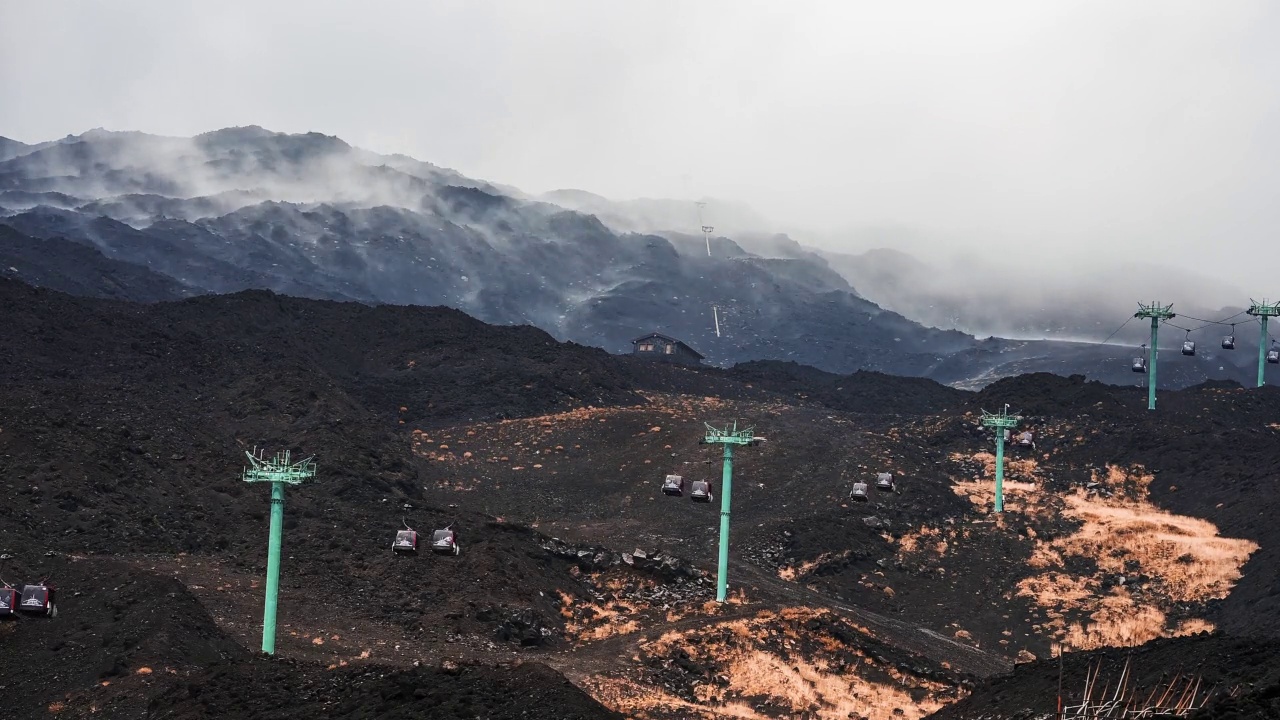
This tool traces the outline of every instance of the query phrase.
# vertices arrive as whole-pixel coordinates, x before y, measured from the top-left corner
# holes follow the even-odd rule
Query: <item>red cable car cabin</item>
[[[20,612],[47,615],[51,617],[56,616],[56,606],[54,601],[55,589],[51,586],[41,584],[37,585],[25,585],[21,591],[19,607]]]
[[[398,530],[393,545],[393,551],[398,553],[405,552],[416,553],[418,542],[418,535],[416,531],[410,529]]]
[[[19,604],[19,593],[15,588],[7,587],[0,587],[0,619],[13,617]]]
[[[432,539],[432,551],[439,554],[451,554],[456,555],[460,554],[460,547],[457,540],[457,536],[455,531],[451,529],[443,529],[434,531]]]

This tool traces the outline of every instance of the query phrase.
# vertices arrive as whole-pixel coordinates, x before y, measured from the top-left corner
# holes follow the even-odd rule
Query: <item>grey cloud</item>
[[[962,253],[998,259],[1021,275],[1086,268],[1157,262],[1187,271],[1228,267],[1240,295],[1267,293],[1272,263],[1249,260],[1269,250],[1280,222],[1280,43],[1280,6],[1264,1],[1204,2],[766,3],[463,2],[7,3],[0,12],[0,134],[33,143],[99,126],[187,136],[222,127],[254,124],[285,132],[320,131],[381,153],[402,153],[530,192],[577,188],[619,199],[716,197],[745,204],[797,239],[842,252],[859,252],[885,240],[876,227],[903,227],[914,239],[900,246],[925,256]]]

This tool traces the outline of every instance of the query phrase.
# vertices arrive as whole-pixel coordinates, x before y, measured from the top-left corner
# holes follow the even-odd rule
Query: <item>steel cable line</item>
[[[1120,326],[1103,340],[1100,344],[1104,345],[1124,328],[1130,322],[1135,318],[1131,317]]]
[[[1213,321],[1182,314],[1180,316],[1199,322],[1205,323],[1205,325],[1217,324],[1224,325],[1231,324],[1229,321],[1234,319],[1239,316],[1245,314],[1248,310],[1243,310],[1231,316],[1220,320]]]

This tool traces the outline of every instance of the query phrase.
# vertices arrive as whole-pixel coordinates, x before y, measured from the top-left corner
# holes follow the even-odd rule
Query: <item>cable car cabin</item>
[[[19,610],[24,613],[41,614],[56,618],[56,606],[54,600],[54,588],[40,583],[39,585],[25,585],[21,592]]]
[[[418,535],[416,531],[409,529],[397,531],[393,545],[393,551],[397,553],[416,553],[418,544]]]
[[[439,554],[452,554],[456,556],[460,554],[460,547],[457,540],[456,532],[451,529],[443,529],[434,531],[432,539],[432,552]]]
[[[695,502],[708,503],[712,501],[713,497],[709,481],[694,481],[691,486],[690,497]]]
[[[1231,350],[1235,348],[1235,339],[1233,335],[1225,336],[1222,341],[1221,348]]]
[[[19,604],[19,593],[15,588],[7,587],[0,587],[0,619],[13,618]]]
[[[1133,357],[1131,368],[1133,372],[1144,373],[1147,371],[1146,359],[1143,357]]]
[[[1018,445],[1024,447],[1030,447],[1034,448],[1034,437],[1032,431],[1024,431],[1018,435],[1017,442]]]
[[[1195,356],[1196,353],[1194,341],[1186,340],[1182,345],[1181,351],[1184,356]]]
[[[868,493],[868,485],[864,482],[855,482],[852,487],[850,498],[856,501],[865,502],[869,500]]]
[[[895,489],[895,486],[892,474],[883,472],[877,474],[876,487],[879,490],[884,490],[891,491]]]
[[[1266,362],[1273,364],[1280,364],[1280,350],[1274,349],[1268,351],[1266,355]]]
[[[681,475],[667,475],[664,480],[662,487],[662,491],[665,495],[672,496],[682,496],[684,491],[684,481]]]

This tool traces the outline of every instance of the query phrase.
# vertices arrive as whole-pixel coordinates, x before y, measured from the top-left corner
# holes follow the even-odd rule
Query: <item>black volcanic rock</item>
[[[7,226],[0,225],[0,277],[6,278],[79,296],[146,302],[180,299],[194,294],[191,288],[171,278],[138,265],[108,259],[95,249],[57,237],[42,240],[26,236]]]

